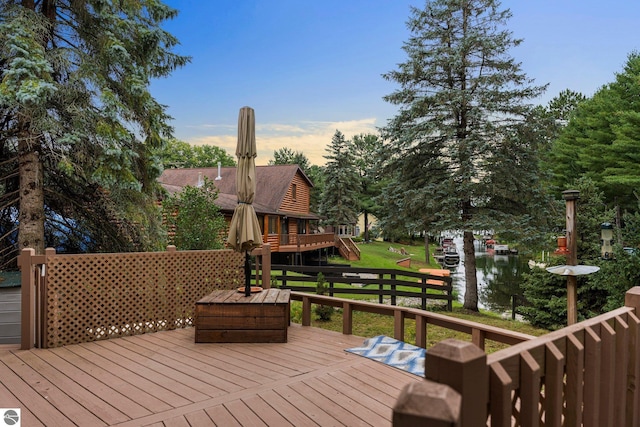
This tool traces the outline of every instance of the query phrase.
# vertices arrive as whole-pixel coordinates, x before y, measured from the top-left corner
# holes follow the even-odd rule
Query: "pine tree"
[[[592,179],[605,194],[605,202],[610,206],[633,211],[637,209],[637,189],[640,184],[640,80],[640,52],[631,52],[621,73],[616,74],[615,81],[604,86],[590,98],[579,103],[566,126],[555,143],[550,154],[548,163],[554,174],[554,185],[566,188],[575,178],[584,176]],[[620,213],[616,221],[620,225]]]
[[[377,202],[377,197],[381,192],[385,181],[381,175],[380,153],[382,148],[382,141],[377,135],[371,134],[361,134],[353,137],[351,144],[353,148],[355,167],[359,177],[360,186],[359,193],[359,199],[360,213],[362,213],[364,218],[364,226],[363,235],[365,243],[370,240],[369,233],[370,222],[369,218],[369,214],[375,215],[379,209]]]
[[[143,247],[156,239],[148,235],[158,223],[147,219],[160,216],[153,204],[161,165],[153,153],[171,133],[165,108],[148,93],[150,79],[166,76],[174,69],[187,63],[188,58],[171,53],[178,40],[160,28],[161,23],[176,16],[177,11],[157,1],[118,2],[55,0],[9,0],[0,4],[0,123],[2,134],[0,149],[11,161],[3,166],[7,184],[2,195],[2,212],[17,216],[19,226],[17,244],[19,248],[31,247],[42,254],[45,244],[45,232],[58,218],[73,219],[76,226],[84,226],[95,250],[131,249]],[[12,197],[13,188],[20,190]]]
[[[498,0],[429,0],[423,10],[412,8],[408,24],[412,34],[403,47],[408,57],[397,69],[384,75],[385,79],[398,83],[400,88],[383,99],[400,107],[396,116],[390,120],[384,130],[384,136],[389,141],[390,167],[401,172],[400,179],[404,181],[404,174],[412,172],[410,186],[406,181],[399,191],[413,190],[421,200],[412,200],[413,211],[418,211],[422,200],[424,217],[434,230],[463,230],[466,289],[463,307],[476,311],[478,302],[473,230],[500,229],[493,207],[494,192],[488,177],[499,159],[504,158],[505,149],[502,145],[513,126],[520,121],[531,107],[525,102],[538,96],[545,87],[534,86],[509,54],[509,50],[521,43],[504,27],[511,15],[508,10],[500,10]],[[510,170],[516,176],[518,170]]]
[[[303,152],[299,151],[294,151],[286,146],[282,148],[274,151],[274,159],[268,162],[269,165],[282,165],[293,164],[298,165],[303,172],[307,173],[311,165],[310,164],[309,160]]]
[[[328,160],[325,167],[325,183],[321,205],[321,214],[325,216],[325,223],[332,226],[336,229],[341,225],[356,225],[359,210],[358,201],[358,196],[360,183],[358,174],[355,167],[355,160],[351,146],[340,131],[336,130],[330,145],[326,150],[328,154],[323,157]]]

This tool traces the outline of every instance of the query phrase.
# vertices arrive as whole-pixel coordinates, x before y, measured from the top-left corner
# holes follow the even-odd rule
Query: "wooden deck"
[[[362,345],[363,338],[292,324],[287,343],[261,344],[194,344],[194,328],[169,331],[68,346],[55,349],[9,350],[0,348],[0,408],[22,408],[22,426],[55,425],[99,426],[104,425],[139,426],[314,426],[318,425],[391,426],[392,407],[403,386],[411,381],[420,381],[419,377],[344,351],[344,349]]]

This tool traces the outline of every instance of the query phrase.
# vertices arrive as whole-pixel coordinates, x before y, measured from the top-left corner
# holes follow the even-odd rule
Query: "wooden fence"
[[[178,251],[171,246],[164,252],[65,255],[56,253],[54,249],[47,249],[45,255],[35,256],[33,249],[24,249],[19,258],[22,274],[22,326],[21,348],[41,347],[46,348],[70,344],[191,326],[197,301],[216,289],[231,289],[244,285],[244,254],[229,250],[209,251]],[[263,286],[269,287],[270,250],[266,244],[259,252],[266,278],[262,278]]]
[[[316,285],[318,274],[322,273],[328,286],[327,295],[332,296],[336,294],[365,295],[378,296],[378,301],[381,305],[388,296],[392,305],[397,305],[398,297],[417,298],[421,299],[421,308],[425,311],[428,300],[445,301],[448,312],[452,310],[453,293],[452,278],[448,276],[436,276],[423,273],[394,269],[360,268],[324,266],[306,266],[272,265],[273,279],[279,281],[281,288],[304,292],[316,292]],[[359,285],[346,288],[335,287],[335,284]],[[314,285],[291,285],[291,282],[306,283],[312,282]],[[280,275],[275,274],[275,271],[281,271]]]
[[[511,345],[531,340],[534,336],[461,319],[437,313],[409,307],[393,306],[342,298],[298,292],[291,292],[291,300],[302,301],[303,308],[302,313],[302,326],[311,326],[312,305],[327,305],[342,309],[343,334],[351,335],[353,330],[353,313],[357,311],[379,314],[394,317],[394,338],[404,342],[405,322],[410,319],[415,321],[416,337],[416,345],[426,348],[427,340],[427,331],[428,325],[438,326],[465,333],[469,335],[471,343],[478,349],[485,349],[485,340]]]
[[[471,343],[447,339],[430,348],[425,358],[425,381],[406,387],[395,404],[392,424],[397,427],[420,426],[541,426],[632,427],[640,425],[640,321],[638,317],[640,306],[640,286],[627,291],[624,307],[488,355]]]

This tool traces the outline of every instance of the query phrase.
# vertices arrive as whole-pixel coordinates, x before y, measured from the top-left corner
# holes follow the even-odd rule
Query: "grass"
[[[412,245],[390,244],[386,242],[373,242],[359,245],[361,252],[361,260],[348,262],[341,259],[332,259],[331,263],[350,264],[354,267],[381,268],[395,268],[402,269],[395,264],[397,260],[407,257],[404,255],[390,251],[389,247],[396,249],[404,248],[411,255],[411,268],[404,270],[417,271],[421,268],[440,268],[438,264],[426,264],[425,259],[424,245]],[[461,304],[454,301],[453,312],[448,312],[437,307],[433,309],[441,314],[536,336],[547,334],[548,330],[533,327],[527,323],[515,320],[505,319],[498,315],[487,311],[473,312],[463,309]],[[393,317],[361,312],[353,312],[353,334],[364,337],[371,337],[379,335],[393,336]],[[438,342],[448,338],[454,338],[466,341],[470,340],[470,335],[436,326],[428,325],[427,348]],[[317,320],[315,314],[312,315],[312,326],[342,332],[342,315],[341,310],[336,310],[330,321],[326,322]],[[293,322],[301,323],[302,311],[302,306],[300,302],[292,301],[291,312]],[[415,324],[410,320],[406,322],[405,341],[415,345]],[[507,345],[491,341],[486,341],[485,351],[489,353],[507,347]],[[349,297],[343,294],[338,297]]]
[[[361,252],[361,259],[358,261],[347,261],[338,257],[331,260],[332,263],[350,264],[354,267],[385,268],[396,268],[417,271],[422,268],[442,268],[430,256],[431,263],[427,264],[425,260],[425,249],[422,241],[412,245],[374,241],[369,243],[362,243],[358,245]],[[392,248],[396,251],[405,250],[411,259],[411,268],[406,269],[398,266],[396,262],[407,257],[407,255],[388,250]],[[433,246],[431,246],[429,251],[433,252]]]

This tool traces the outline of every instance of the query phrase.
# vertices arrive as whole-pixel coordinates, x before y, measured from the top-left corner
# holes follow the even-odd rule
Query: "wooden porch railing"
[[[279,236],[279,243],[280,247],[285,246],[295,246],[298,252],[306,250],[311,250],[320,247],[335,246],[335,237],[333,233],[314,233],[312,234],[283,234]]]
[[[394,407],[393,425],[397,427],[416,426],[574,426],[611,427],[640,425],[640,321],[637,316],[640,305],[640,286],[627,291],[624,307],[488,355],[470,343],[447,339],[430,348],[425,359],[425,381],[413,384],[403,390]]]
[[[406,319],[415,320],[416,332],[416,345],[425,348],[427,341],[427,325],[434,325],[469,334],[471,341],[476,349],[484,349],[486,340],[512,345],[536,338],[527,334],[520,333],[436,313],[414,308],[384,305],[369,302],[298,292],[291,292],[291,300],[302,301],[303,306],[302,317],[302,326],[311,326],[312,303],[342,308],[343,324],[343,333],[351,336],[353,329],[353,312],[357,311],[373,313],[390,316],[394,318],[394,339],[404,341],[404,328]]]
[[[344,237],[336,239],[336,245],[342,257],[348,260],[352,261],[356,260],[360,260],[360,250],[352,239],[348,237]]]

